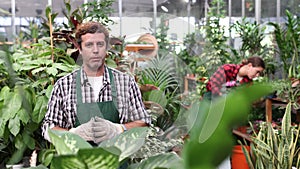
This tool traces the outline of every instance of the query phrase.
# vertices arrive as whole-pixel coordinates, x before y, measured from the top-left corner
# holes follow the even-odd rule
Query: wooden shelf
[[[154,50],[155,48],[156,47],[152,44],[128,44],[125,46],[125,50],[127,51],[134,52],[138,52],[142,50]]]
[[[13,45],[15,43],[11,42],[0,42],[0,45]]]
[[[266,112],[266,121],[268,122],[272,122],[272,106],[280,106],[285,107],[287,104],[288,103],[279,98],[267,98],[265,102]],[[296,112],[297,114],[296,113],[297,119],[296,119],[299,123],[300,121],[300,114],[299,112]],[[300,103],[300,99],[298,102]]]

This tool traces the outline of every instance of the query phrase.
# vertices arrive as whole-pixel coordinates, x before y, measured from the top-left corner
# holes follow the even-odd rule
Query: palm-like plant
[[[138,81],[140,85],[150,84],[155,86],[160,90],[154,90],[147,92],[143,92],[143,97],[144,101],[151,101],[160,104],[164,109],[165,116],[162,120],[160,117],[161,124],[169,124],[164,127],[160,126],[164,129],[171,125],[172,122],[179,112],[180,109],[177,95],[180,93],[180,77],[177,72],[176,63],[175,59],[172,55],[169,54],[161,56],[158,56],[148,61],[145,67],[141,71],[137,73]]]

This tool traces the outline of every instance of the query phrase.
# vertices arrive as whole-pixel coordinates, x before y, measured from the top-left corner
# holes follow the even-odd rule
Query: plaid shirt
[[[51,127],[58,126],[64,128],[70,128],[74,127],[75,123],[76,113],[77,115],[76,105],[77,101],[76,96],[76,80],[77,70],[59,79],[54,86],[48,105],[48,109],[44,119],[42,129],[44,133],[48,127],[53,128]],[[112,73],[114,77],[115,85],[117,93],[117,108],[119,112],[120,123],[124,123],[139,120],[141,120],[148,124],[152,123],[151,122],[151,118],[148,114],[144,107],[142,100],[140,91],[138,86],[132,77],[126,74],[116,70],[112,68]],[[93,90],[88,80],[86,73],[81,68],[81,79],[82,101],[84,103],[90,103],[95,101],[94,97]],[[112,101],[112,96],[109,75],[107,67],[105,67],[105,71],[103,79],[103,86],[99,94],[97,101],[101,102],[108,101]]]
[[[212,95],[220,95],[221,93],[221,89],[223,84],[230,81],[236,81],[236,78],[238,73],[240,69],[243,65],[241,64],[235,65],[237,64],[225,64],[220,67],[217,70],[210,78],[209,81],[206,86],[207,90],[212,92]],[[241,84],[251,82],[252,80],[247,77],[249,76],[243,76],[242,80],[239,83]]]

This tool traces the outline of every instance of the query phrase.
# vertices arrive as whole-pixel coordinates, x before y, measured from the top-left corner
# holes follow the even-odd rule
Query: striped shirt
[[[217,70],[210,78],[209,81],[206,86],[207,90],[207,91],[211,91],[212,95],[220,95],[222,86],[224,84],[227,82],[234,81],[236,81],[237,75],[240,69],[243,65],[241,64],[235,65],[237,64],[225,64],[220,67]],[[241,84],[251,82],[252,80],[247,77],[249,76],[243,76],[241,81],[239,83]]]
[[[43,136],[48,126],[50,128],[57,126],[63,128],[70,128],[74,127],[77,112],[76,107],[77,100],[76,97],[76,81],[77,69],[75,71],[61,78],[55,83],[51,96],[49,100],[46,114],[44,119],[42,128],[43,132]],[[117,107],[119,114],[120,123],[125,123],[134,121],[141,120],[148,124],[152,123],[151,122],[151,118],[146,111],[144,106],[139,88],[137,84],[132,77],[115,69],[111,69],[114,77],[114,81],[117,93]],[[94,96],[92,87],[88,81],[86,73],[81,68],[81,79],[82,101],[84,103],[91,103],[97,100],[98,102],[111,101],[112,97],[109,75],[107,66],[105,68],[105,72],[103,76],[103,86],[98,96]],[[97,99],[94,97],[98,97]]]

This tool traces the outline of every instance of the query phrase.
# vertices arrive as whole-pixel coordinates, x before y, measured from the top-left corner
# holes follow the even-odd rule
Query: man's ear
[[[250,67],[253,67],[252,63],[250,63],[246,64]]]

